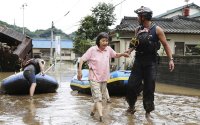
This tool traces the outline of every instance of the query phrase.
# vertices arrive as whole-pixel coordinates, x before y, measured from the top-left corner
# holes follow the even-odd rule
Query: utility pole
[[[52,21],[51,34],[51,42],[50,55],[50,65],[53,65],[53,60],[54,56],[53,51],[53,44],[54,38],[53,40],[54,36],[53,37],[54,33],[53,35],[54,26],[54,22]],[[68,15],[70,11],[68,11],[64,16]]]
[[[52,55],[53,51],[53,32],[54,24],[52,20],[51,34],[51,42],[50,55],[50,65],[52,65],[53,61],[53,56],[52,58],[53,54]]]
[[[25,34],[24,23],[24,9],[26,5],[27,7],[27,4],[25,2],[22,6],[23,12],[23,34]]]

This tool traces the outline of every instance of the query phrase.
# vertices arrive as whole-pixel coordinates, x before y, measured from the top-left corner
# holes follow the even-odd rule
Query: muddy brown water
[[[136,113],[132,115],[125,113],[128,106],[125,101],[124,97],[115,97],[111,96],[112,103],[103,103],[104,107],[103,111],[104,117],[104,122],[100,124],[98,113],[93,117],[90,116],[90,110],[93,104],[90,95],[81,94],[71,90],[70,85],[70,79],[74,76],[75,72],[73,64],[64,62],[66,63],[58,63],[54,69],[50,70],[47,74],[54,76],[59,82],[59,87],[56,93],[40,94],[34,95],[34,98],[31,102],[28,95],[20,95],[22,96],[0,94],[0,125],[96,125],[94,124],[101,125],[187,125],[200,125],[200,90],[181,87],[157,83],[155,97],[155,103],[156,109],[151,113],[153,118],[145,118],[145,112],[142,106],[142,97],[139,97],[136,106]],[[12,74],[14,73],[0,73],[0,80]]]

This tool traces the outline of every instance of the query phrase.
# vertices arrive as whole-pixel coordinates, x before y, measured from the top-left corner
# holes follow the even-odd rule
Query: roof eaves
[[[167,15],[178,11],[184,8],[185,6],[184,4],[183,6],[175,8],[176,9],[169,10],[166,12],[162,14],[156,16],[154,17],[159,18]],[[189,7],[194,6],[200,9],[200,7],[197,5],[193,3],[188,4]]]

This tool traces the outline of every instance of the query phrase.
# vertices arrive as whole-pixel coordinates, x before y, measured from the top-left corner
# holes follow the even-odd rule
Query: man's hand
[[[174,63],[173,60],[170,60],[169,63],[169,69],[171,73],[173,71],[175,66],[174,67]]]
[[[133,48],[129,48],[129,49],[124,52],[124,53],[128,53],[130,56],[131,52],[135,49]]]

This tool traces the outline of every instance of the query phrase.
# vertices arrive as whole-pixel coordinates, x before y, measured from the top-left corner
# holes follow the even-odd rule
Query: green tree
[[[90,43],[92,43],[91,40],[87,39],[88,40],[84,39],[78,39],[74,40],[77,42],[74,44],[74,48],[73,51],[80,56],[82,56],[85,52],[87,50],[90,48],[92,44]]]
[[[91,40],[95,38],[97,33],[96,28],[97,30],[97,20],[92,16],[86,16],[82,21],[81,19],[81,24],[79,30],[77,31],[81,31],[80,32],[85,34],[85,39],[90,39]]]
[[[76,32],[74,33],[76,34],[74,38],[74,52],[80,56],[84,53],[86,52],[86,50],[94,44],[94,39],[97,35],[98,33],[103,32],[109,32],[109,26],[113,25],[116,19],[115,20],[115,15],[113,14],[114,10],[113,4],[99,3],[96,7],[92,9],[92,15],[87,16],[83,18],[80,22],[80,26]]]
[[[102,32],[103,31],[108,32],[109,30],[108,26],[109,26],[113,25],[116,19],[115,17],[116,15],[114,13],[114,6],[112,4],[100,3],[96,6],[96,7],[92,9],[92,14],[97,21],[97,23],[98,29],[97,27],[98,32]]]

